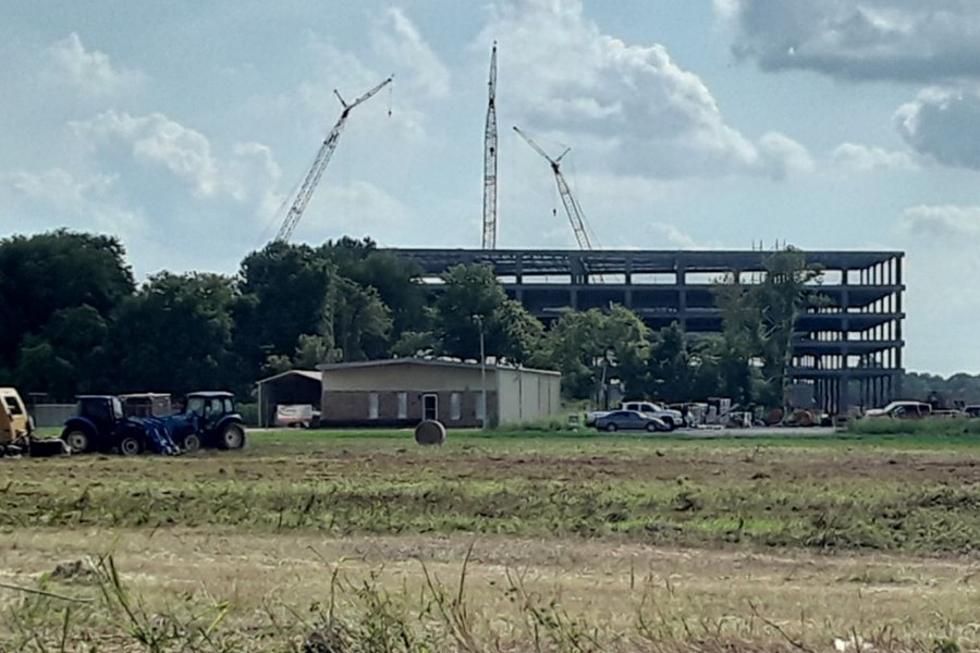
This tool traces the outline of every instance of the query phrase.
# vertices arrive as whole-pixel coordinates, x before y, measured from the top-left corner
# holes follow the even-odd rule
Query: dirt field
[[[980,646],[974,614],[980,580],[976,554],[980,533],[980,437],[691,440],[681,438],[456,436],[442,449],[417,449],[406,434],[269,433],[257,434],[246,452],[132,460],[101,456],[52,460],[0,461],[0,584],[55,593],[58,598],[0,588],[0,650],[63,650],[240,651],[507,651],[836,650],[899,650],[956,651]],[[470,547],[463,592],[458,582]]]

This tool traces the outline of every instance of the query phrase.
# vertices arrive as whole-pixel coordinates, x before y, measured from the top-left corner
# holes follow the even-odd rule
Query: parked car
[[[975,418],[980,417],[980,405],[968,405],[963,408],[963,412],[966,417],[971,418]]]
[[[288,427],[311,428],[319,425],[321,412],[317,410],[310,404],[303,404],[285,405],[281,404],[276,407],[275,425],[281,427]]]
[[[620,410],[607,413],[597,418],[594,425],[598,430],[612,432],[619,430],[645,430],[651,432],[673,430],[663,420],[648,414],[633,410]]]
[[[894,401],[879,409],[870,409],[865,412],[864,417],[869,418],[882,418],[884,417],[898,419],[917,419],[930,416],[932,413],[932,407],[927,403],[915,401]]]
[[[621,404],[620,410],[639,412],[658,419],[662,421],[669,431],[685,425],[683,415],[680,411],[667,408],[655,402],[645,401],[626,401]],[[586,426],[595,426],[598,419],[616,411],[594,411],[586,414]]]
[[[661,420],[671,429],[679,427],[684,425],[683,415],[680,411],[668,408],[659,403],[646,401],[628,401],[622,403],[621,408],[624,410],[634,410],[657,418]]]

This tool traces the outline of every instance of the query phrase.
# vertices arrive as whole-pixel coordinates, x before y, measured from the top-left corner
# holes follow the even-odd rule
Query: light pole
[[[486,378],[486,364],[483,316],[478,314],[472,316],[473,321],[475,322],[479,330],[480,357],[481,375],[481,407],[482,405],[481,429],[486,431],[487,425],[487,401]]]

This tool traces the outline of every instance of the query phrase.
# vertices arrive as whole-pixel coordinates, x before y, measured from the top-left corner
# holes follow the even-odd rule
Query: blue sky
[[[65,227],[119,234],[140,277],[162,269],[234,272],[243,255],[275,235],[284,199],[294,189],[338,113],[334,87],[351,99],[393,72],[396,83],[354,113],[326,175],[294,238],[303,241],[366,235],[391,246],[478,246],[480,241],[482,142],[489,44],[499,40],[500,203],[498,244],[503,247],[574,247],[574,237],[560,211],[549,169],[509,128],[517,123],[548,149],[572,146],[564,168],[603,247],[750,247],[753,242],[787,241],[803,248],[895,248],[907,251],[907,365],[915,370],[980,372],[980,350],[973,346],[980,301],[970,287],[978,273],[980,134],[980,3],[964,0],[676,0],[606,2],[567,0],[284,2],[17,2],[0,0],[0,88],[0,235]]]

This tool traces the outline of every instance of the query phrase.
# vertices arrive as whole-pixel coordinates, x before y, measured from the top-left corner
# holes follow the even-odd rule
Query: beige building
[[[321,365],[321,425],[330,426],[414,426],[424,419],[437,419],[449,427],[476,427],[482,424],[482,391],[481,368],[480,364],[426,359],[403,358],[397,359]],[[532,420],[558,413],[560,409],[560,376],[559,372],[487,364],[485,369],[488,424],[493,425]]]

